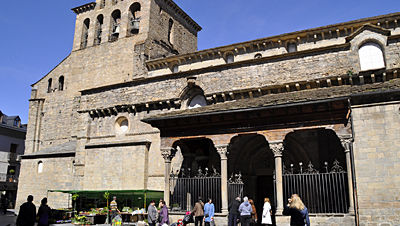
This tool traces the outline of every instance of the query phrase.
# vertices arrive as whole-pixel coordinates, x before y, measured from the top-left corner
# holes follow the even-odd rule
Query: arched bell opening
[[[287,200],[293,194],[299,194],[301,198],[311,213],[348,213],[349,203],[349,196],[347,175],[346,158],[345,152],[340,140],[334,131],[327,129],[314,129],[312,130],[300,130],[287,134],[284,141],[284,149],[282,158],[283,162],[283,200],[285,205]]]
[[[264,202],[264,198],[269,198],[273,207],[275,204],[275,196],[274,173],[275,166],[274,155],[269,146],[268,142],[263,135],[256,134],[242,134],[244,135],[239,135],[231,139],[228,160],[228,173],[231,181],[237,179],[237,175],[241,175],[241,179],[243,180],[243,192],[240,194],[235,194],[233,195],[231,190],[228,191],[229,197],[229,202],[233,201],[234,198],[238,196],[242,197],[247,196],[254,200],[258,216],[258,219],[261,219],[263,206]]]

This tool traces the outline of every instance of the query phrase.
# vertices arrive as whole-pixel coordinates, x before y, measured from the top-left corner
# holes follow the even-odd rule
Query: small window
[[[193,99],[189,102],[188,107],[188,109],[190,109],[206,106],[207,104],[205,97],[202,95],[196,95],[196,96],[192,98]]]
[[[60,76],[59,81],[59,91],[63,91],[64,87],[64,76]]]
[[[86,18],[88,19],[85,19],[83,24],[82,35],[81,48],[83,49],[87,47],[88,38],[88,34],[90,23],[90,19]]]
[[[290,42],[287,47],[287,49],[288,53],[297,52],[297,47],[296,43]]]
[[[13,126],[18,127],[20,126],[20,119],[18,118],[17,117],[14,121]]]
[[[173,30],[173,20],[171,19],[169,19],[168,35],[168,39],[169,43],[173,44],[172,36]]]
[[[75,173],[75,161],[73,161],[72,164],[72,172]]]
[[[16,153],[18,145],[16,144],[11,143],[10,148],[10,153]]]
[[[174,73],[178,73],[179,71],[179,67],[176,63],[174,66],[173,64],[172,71]]]
[[[232,54],[228,54],[226,57],[226,63],[233,63],[234,61],[234,55]]]
[[[43,171],[43,163],[44,162],[40,161],[38,163],[38,169],[37,167],[38,173],[42,173]]]
[[[258,54],[255,54],[254,58],[257,59],[262,58],[262,54],[260,53],[256,53]]]
[[[101,44],[102,33],[103,27],[104,17],[103,15],[99,15],[97,18],[96,25],[96,30],[94,45],[98,45]]]
[[[48,81],[48,85],[47,90],[48,93],[52,92],[52,79],[51,77]]]
[[[385,67],[384,59],[383,57],[383,53],[380,46],[379,45],[375,43],[370,42],[361,46],[359,50],[359,56],[361,71],[369,70],[373,69],[377,69]]]

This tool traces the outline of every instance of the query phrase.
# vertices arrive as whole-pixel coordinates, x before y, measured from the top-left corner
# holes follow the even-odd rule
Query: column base
[[[351,214],[354,215],[355,214],[354,207],[350,207],[348,211],[350,212],[347,214]]]
[[[283,215],[282,212],[283,212],[283,208],[277,208],[276,211],[275,215]]]
[[[226,208],[222,208],[221,211],[222,214],[224,214],[228,215],[229,213],[228,209]]]

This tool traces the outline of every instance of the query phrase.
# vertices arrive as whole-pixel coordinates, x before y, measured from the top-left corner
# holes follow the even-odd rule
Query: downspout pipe
[[[354,197],[355,217],[355,222],[356,226],[359,226],[359,218],[358,201],[358,197],[356,181],[355,167],[354,158],[353,145],[355,137],[354,126],[353,119],[353,115],[351,103],[351,97],[350,99],[349,97],[348,102],[350,113],[350,117],[351,129],[353,141],[350,146],[350,152],[351,166],[353,185]]]

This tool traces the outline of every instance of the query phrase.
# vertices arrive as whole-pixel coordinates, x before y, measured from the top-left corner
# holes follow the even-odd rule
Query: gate
[[[233,172],[228,182],[228,203],[230,203],[235,200],[236,197],[240,197],[242,201],[243,199],[243,182],[241,178],[242,176],[240,172],[238,173],[240,174],[233,174]]]
[[[208,172],[208,168],[205,168],[204,174],[200,168],[195,177],[190,178],[190,175],[186,175],[182,172],[178,175],[172,174],[170,178],[171,193],[170,194],[170,201],[172,205],[174,211],[189,211],[193,209],[194,205],[197,201],[198,197],[203,197],[203,201],[207,203],[207,198],[211,198],[215,208],[215,212],[221,212],[222,205],[221,196],[221,177],[219,173],[218,174],[213,166],[213,172],[211,173]]]
[[[291,169],[287,170],[284,165],[283,185],[284,195],[284,202],[294,194],[298,194],[308,209],[310,213],[348,213],[349,202],[347,174],[339,164],[339,163],[336,159],[333,164],[334,164],[330,172],[328,170],[328,164],[325,162],[325,173],[321,173],[316,170],[310,162],[307,169],[303,171],[302,163],[299,163],[300,168],[300,172],[296,174],[293,173],[293,164],[291,164]]]

